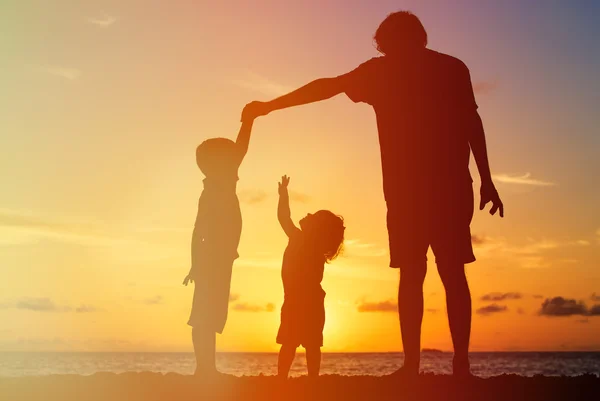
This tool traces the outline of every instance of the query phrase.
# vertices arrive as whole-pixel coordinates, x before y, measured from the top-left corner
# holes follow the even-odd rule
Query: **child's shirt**
[[[282,279],[284,288],[285,298],[323,298],[325,293],[321,286],[321,282],[323,278],[325,259],[323,255],[319,255],[315,253],[313,247],[308,243],[302,231],[298,228],[289,238],[288,245],[284,253],[282,269]]]
[[[238,199],[236,193],[236,187],[238,179],[237,175],[226,180],[212,180],[208,178],[204,179],[204,188],[199,200],[195,227],[196,235],[202,236],[201,252],[229,259],[235,259],[239,256],[237,252],[241,234],[242,218]]]

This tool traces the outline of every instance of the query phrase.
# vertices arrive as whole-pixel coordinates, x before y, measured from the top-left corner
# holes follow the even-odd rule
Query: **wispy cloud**
[[[506,258],[514,266],[525,268],[544,268],[557,263],[572,263],[572,260],[564,260],[559,258],[553,257],[553,253],[557,250],[581,245],[573,241],[561,241],[545,238],[538,239],[528,238],[525,243],[510,243],[506,238],[500,237],[485,237],[482,241],[474,243],[477,248],[477,255],[479,259],[490,258],[497,260]]]
[[[493,314],[504,312],[508,310],[507,306],[501,305],[499,305],[494,303],[477,309],[475,313],[485,316],[489,316]]]
[[[269,197],[265,191],[256,189],[254,190],[249,189],[240,191],[238,195],[240,202],[247,204],[252,205],[258,204],[263,202]]]
[[[104,16],[100,17],[90,17],[86,18],[86,22],[98,26],[102,28],[106,28],[114,24],[117,20],[117,18],[113,16],[106,14]]]
[[[495,293],[491,293],[483,295],[480,299],[480,300],[489,302],[509,300],[517,300],[522,298],[522,294],[521,293],[513,292],[509,292],[505,293],[493,292]]]
[[[294,89],[293,87],[281,84],[250,71],[246,71],[243,78],[233,80],[232,83],[239,86],[271,97],[280,96],[289,92]]]
[[[99,309],[91,305],[82,305],[76,308],[75,307],[75,312],[78,313],[91,313],[98,312],[99,310]]]
[[[77,313],[90,313],[99,311],[100,310],[91,305],[82,305],[76,308],[66,305],[60,305],[48,297],[24,297],[26,298],[21,298],[14,301],[7,302],[0,304],[0,309],[14,309],[38,312],[70,312],[74,311]]]
[[[498,174],[494,175],[494,179],[499,182],[507,184],[525,185],[534,186],[552,186],[556,185],[555,183],[532,178],[531,173],[527,172],[527,173],[520,175]]]
[[[374,302],[359,301],[357,308],[358,312],[395,312],[398,310],[396,302],[392,300],[384,300],[386,301]]]
[[[51,217],[24,210],[16,210],[0,208],[0,246],[9,246],[35,244],[43,240],[47,240],[93,247],[122,248],[128,250],[123,254],[135,257],[135,261],[146,260],[164,259],[173,255],[176,251],[164,244],[163,238],[159,239],[151,232],[144,233],[121,226],[117,227],[89,218],[74,218],[66,216]]]
[[[145,304],[150,306],[163,304],[164,302],[163,297],[160,295],[156,295],[156,296],[144,299],[143,302]]]
[[[67,67],[60,66],[46,65],[41,66],[29,66],[30,69],[36,72],[43,73],[63,78],[72,81],[79,79],[82,73],[79,69]]]
[[[304,204],[310,202],[311,198],[310,196],[304,193],[297,191],[293,190],[289,190],[289,193],[290,201]]]
[[[498,86],[496,82],[490,81],[478,81],[480,82],[475,82],[473,85],[473,89],[475,93],[482,94],[488,94],[496,90],[497,86]]]
[[[229,296],[229,302],[234,302],[238,300],[239,300],[240,296],[239,294],[231,293]]]
[[[372,257],[376,257],[385,256],[389,251],[385,248],[381,247],[377,244],[363,241],[359,239],[349,239],[344,241],[344,248],[346,253],[350,255]]]
[[[264,305],[260,305],[247,303],[243,303],[237,303],[233,305],[232,309],[239,312],[273,312],[275,309],[275,303],[268,303]]]

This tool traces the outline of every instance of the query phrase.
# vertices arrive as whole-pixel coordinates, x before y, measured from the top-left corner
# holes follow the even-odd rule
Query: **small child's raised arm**
[[[254,120],[247,120],[242,123],[236,140],[236,144],[238,148],[240,165],[248,150],[251,133]]]
[[[287,188],[290,180],[290,178],[284,175],[281,182],[279,184],[279,189],[278,218],[279,222],[287,236],[289,237],[299,230],[294,224],[291,218],[291,213],[289,203],[289,196]]]

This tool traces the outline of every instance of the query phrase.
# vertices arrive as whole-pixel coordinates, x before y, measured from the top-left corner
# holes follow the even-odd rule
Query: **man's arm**
[[[291,213],[289,203],[289,196],[287,187],[289,183],[289,177],[283,175],[282,181],[279,185],[279,200],[277,213],[280,224],[287,236],[290,237],[299,230],[294,224],[291,218]]]
[[[466,96],[469,100],[465,106],[469,108],[467,117],[468,121],[468,128],[467,126],[469,144],[473,153],[481,180],[480,198],[480,210],[483,210],[487,203],[492,202],[492,207],[489,213],[493,215],[499,210],[500,217],[504,217],[504,209],[503,204],[493,183],[489,163],[484,129],[482,121],[477,111],[470,75],[465,65],[465,79],[463,84],[466,91]]]
[[[266,115],[273,111],[320,101],[325,100],[344,92],[345,88],[345,83],[347,74],[336,77],[317,79],[302,87],[287,94],[268,102],[260,102],[256,101],[248,104],[244,109],[242,113],[242,121],[246,121],[261,116]]]

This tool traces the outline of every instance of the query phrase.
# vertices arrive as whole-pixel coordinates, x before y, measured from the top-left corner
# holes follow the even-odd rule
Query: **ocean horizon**
[[[29,352],[7,351],[0,353],[0,377],[44,376],[61,374],[78,375],[91,375],[101,372],[117,373],[136,372],[174,373],[188,375],[193,373],[195,365],[194,352]],[[600,351],[519,351],[517,352],[471,352],[470,357],[473,374],[484,377],[512,374],[531,377],[536,375],[555,376],[576,376],[584,374],[600,375]],[[392,373],[402,365],[404,356],[402,352],[332,352],[323,354],[321,374],[351,376],[361,375],[384,376]],[[217,352],[217,367],[221,372],[237,376],[275,375],[277,370],[277,352]],[[451,374],[452,352],[437,350],[430,350],[422,352],[421,373]],[[291,377],[306,375],[306,361],[304,353],[298,352],[290,373]]]

